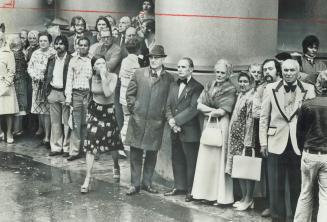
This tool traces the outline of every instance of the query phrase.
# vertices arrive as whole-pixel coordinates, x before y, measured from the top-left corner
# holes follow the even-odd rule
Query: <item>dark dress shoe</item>
[[[79,155],[75,155],[73,156],[69,156],[67,159],[67,161],[71,161],[81,158],[81,156]]]
[[[62,153],[62,151],[52,151],[54,152],[50,152],[49,155],[50,156],[54,156],[63,154]]]
[[[130,187],[128,191],[127,190],[126,195],[131,196],[136,194],[140,192],[140,188],[139,187],[135,187],[133,186],[131,187]]]
[[[192,195],[191,194],[187,194],[185,198],[185,202],[190,202],[194,200]]]
[[[186,193],[187,192],[183,190],[179,190],[174,188],[174,189],[171,190],[171,191],[164,193],[164,196],[170,196],[181,195],[185,195]]]
[[[150,193],[154,194],[158,194],[159,193],[158,190],[155,189],[150,186],[143,185],[142,188],[144,190]]]
[[[65,157],[69,157],[69,153],[67,152],[63,152],[63,155],[61,156]]]

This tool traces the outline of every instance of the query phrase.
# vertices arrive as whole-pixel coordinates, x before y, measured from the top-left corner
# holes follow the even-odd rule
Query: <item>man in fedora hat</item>
[[[125,145],[130,146],[131,179],[131,187],[126,195],[133,195],[139,192],[141,188],[146,191],[152,193],[157,193],[159,192],[151,187],[153,175],[157,158],[157,153],[160,148],[165,124],[165,107],[170,85],[174,80],[173,76],[164,69],[163,63],[166,56],[163,46],[159,45],[155,45],[151,50],[149,54],[150,66],[136,70],[134,75],[129,84],[126,93],[127,108],[131,114],[126,135]],[[145,156],[143,170],[143,178],[141,184],[141,177],[143,161],[143,154],[145,150]]]

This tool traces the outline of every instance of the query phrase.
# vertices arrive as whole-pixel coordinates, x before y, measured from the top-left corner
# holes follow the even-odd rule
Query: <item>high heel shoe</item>
[[[83,186],[82,184],[80,191],[82,194],[86,194],[87,193],[91,190],[91,186],[93,179],[89,179],[89,182],[87,186]]]
[[[237,201],[232,205],[235,209],[236,208],[239,206],[241,205],[239,204],[243,203],[241,201]]]
[[[254,200],[251,201],[247,203],[242,203],[235,209],[239,211],[244,211],[248,209],[249,208],[253,209],[254,207]]]

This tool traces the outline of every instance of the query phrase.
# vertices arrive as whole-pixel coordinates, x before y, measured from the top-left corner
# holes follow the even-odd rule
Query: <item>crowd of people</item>
[[[166,56],[164,47],[155,42],[155,24],[152,1],[144,0],[142,11],[135,17],[122,16],[117,27],[113,16],[100,16],[96,21],[94,33],[87,30],[86,20],[80,16],[73,17],[71,24],[72,36],[58,35],[53,39],[49,33],[35,30],[23,30],[7,42],[5,32],[0,32],[0,118],[5,120],[5,133],[0,126],[0,138],[10,144],[15,142],[14,138],[24,133],[23,123],[38,123],[35,134],[44,136],[40,144],[50,149],[49,156],[61,155],[71,161],[86,156],[86,176],[80,193],[88,193],[92,177],[92,166],[100,153],[111,152],[114,163],[113,178],[120,179],[119,153],[128,147],[131,170],[131,186],[126,194],[131,196],[139,193],[141,189],[154,194],[159,192],[152,186],[152,178],[156,164],[158,151],[161,147],[164,128],[168,124],[171,129],[172,166],[174,178],[174,189],[164,192],[164,196],[184,195],[187,202],[199,200],[207,204],[222,205],[231,204],[238,212],[253,208],[255,187],[264,187],[266,208],[261,215],[271,217],[273,221],[286,221],[287,217],[295,221],[311,221],[314,187],[319,186],[319,201],[318,222],[326,219],[326,200],[327,125],[324,117],[327,113],[326,103],[327,87],[327,66],[316,57],[320,42],[315,35],[308,36],[302,41],[303,55],[295,57],[285,51],[258,64],[251,64],[246,71],[235,72],[232,65],[225,59],[219,59],[214,66],[215,79],[202,85],[193,76],[194,66],[192,58],[184,57],[177,62],[177,77],[168,72],[163,65]],[[260,180],[256,181],[247,177],[236,177],[238,156],[249,156],[262,159]],[[219,133],[211,136],[219,138],[219,143],[208,145],[203,132],[210,128],[217,129]],[[240,199],[236,200],[234,183],[240,186]],[[255,186],[256,182],[263,186]]]

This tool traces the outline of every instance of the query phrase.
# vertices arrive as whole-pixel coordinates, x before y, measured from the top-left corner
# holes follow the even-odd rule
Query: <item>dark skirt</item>
[[[121,140],[120,133],[115,117],[114,104],[108,104],[104,105],[96,103],[92,100],[89,105],[89,117],[87,123],[87,133],[86,138],[84,141],[84,150],[85,152],[89,151],[94,154],[112,151],[119,150],[123,150],[123,145]]]

